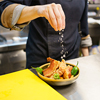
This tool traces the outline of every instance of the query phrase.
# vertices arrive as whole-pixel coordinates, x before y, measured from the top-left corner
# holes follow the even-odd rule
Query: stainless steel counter
[[[61,87],[51,86],[66,98],[69,100],[100,100],[100,54],[96,54],[98,55],[93,55],[86,57],[82,57],[75,59],[66,61],[69,63],[75,64],[75,66],[78,60],[79,62],[79,66],[78,66],[80,69],[80,75],[78,79],[77,78],[76,82],[70,85],[66,86],[59,86]],[[32,68],[32,73],[33,71],[36,75],[36,73]]]

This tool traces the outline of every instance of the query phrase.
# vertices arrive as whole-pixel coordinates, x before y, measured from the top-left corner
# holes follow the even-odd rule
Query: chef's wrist
[[[30,11],[31,15],[32,13],[33,19],[33,20],[40,17],[40,14],[39,16],[38,11],[40,7],[38,6],[31,6],[29,7]]]

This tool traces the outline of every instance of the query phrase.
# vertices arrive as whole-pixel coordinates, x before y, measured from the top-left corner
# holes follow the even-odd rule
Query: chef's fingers
[[[51,5],[53,4],[49,4],[45,5],[39,6],[40,8],[38,10],[38,15],[41,17],[45,17],[53,28],[56,30],[54,31],[58,31],[57,27],[57,23],[56,18]]]
[[[61,5],[59,3],[58,6],[57,6],[61,16],[62,22],[62,29],[65,29],[65,15]]]
[[[52,3],[52,4],[47,4],[47,5],[44,5],[40,7],[39,11],[38,11],[40,17],[45,17],[49,22],[50,24],[56,31],[64,29],[64,23],[65,23],[64,20],[65,18],[64,18],[64,14],[63,11],[61,7],[60,4],[59,5],[58,4]],[[59,8],[60,5],[60,8]],[[58,7],[57,6],[58,6]],[[58,8],[59,8],[59,9]],[[63,19],[64,18],[64,19]]]
[[[62,17],[58,9],[58,4],[54,4],[53,2],[52,6],[53,12],[55,15],[55,16],[57,23],[57,28],[59,31],[62,30]]]
[[[42,11],[41,17],[45,17],[53,28],[56,30],[57,30],[57,28],[55,29],[52,24],[49,14],[48,9],[50,8],[46,6],[45,9],[44,11],[43,9],[43,13]]]
[[[48,6],[48,10],[49,18],[49,22],[50,22],[52,27],[57,31],[58,31],[58,26],[57,19],[53,10],[53,6],[56,4],[52,4],[51,6]]]

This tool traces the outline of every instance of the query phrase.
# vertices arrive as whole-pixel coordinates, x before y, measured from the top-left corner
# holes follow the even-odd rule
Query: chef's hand
[[[42,5],[30,6],[23,7],[25,8],[23,9],[19,18],[17,22],[17,24],[21,24],[26,22],[29,21],[33,20],[40,17],[45,17],[53,28],[56,30],[54,31],[58,31],[59,29],[59,31],[65,28],[65,15],[63,10],[60,4],[57,4],[53,3],[51,4]]]
[[[65,15],[63,10],[60,4],[59,4],[51,3],[53,4],[41,5],[43,6],[38,6],[38,11],[37,12],[40,17],[44,17],[48,20],[50,24],[55,30],[56,31],[58,31],[59,29],[59,31],[65,28]]]

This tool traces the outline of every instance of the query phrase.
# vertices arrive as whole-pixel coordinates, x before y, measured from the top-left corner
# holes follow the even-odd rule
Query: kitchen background
[[[9,31],[9,29],[5,29],[4,27],[0,26],[0,75],[16,71],[20,70],[25,68],[26,64],[26,53],[25,51],[28,33],[28,30],[29,26],[25,27],[25,29],[19,32],[20,31]],[[88,3],[89,4],[88,9],[88,23],[90,36],[92,37],[93,44],[90,49],[90,55],[100,53],[100,45],[99,47],[100,43],[100,0],[89,0]],[[3,0],[0,0],[1,1]]]

